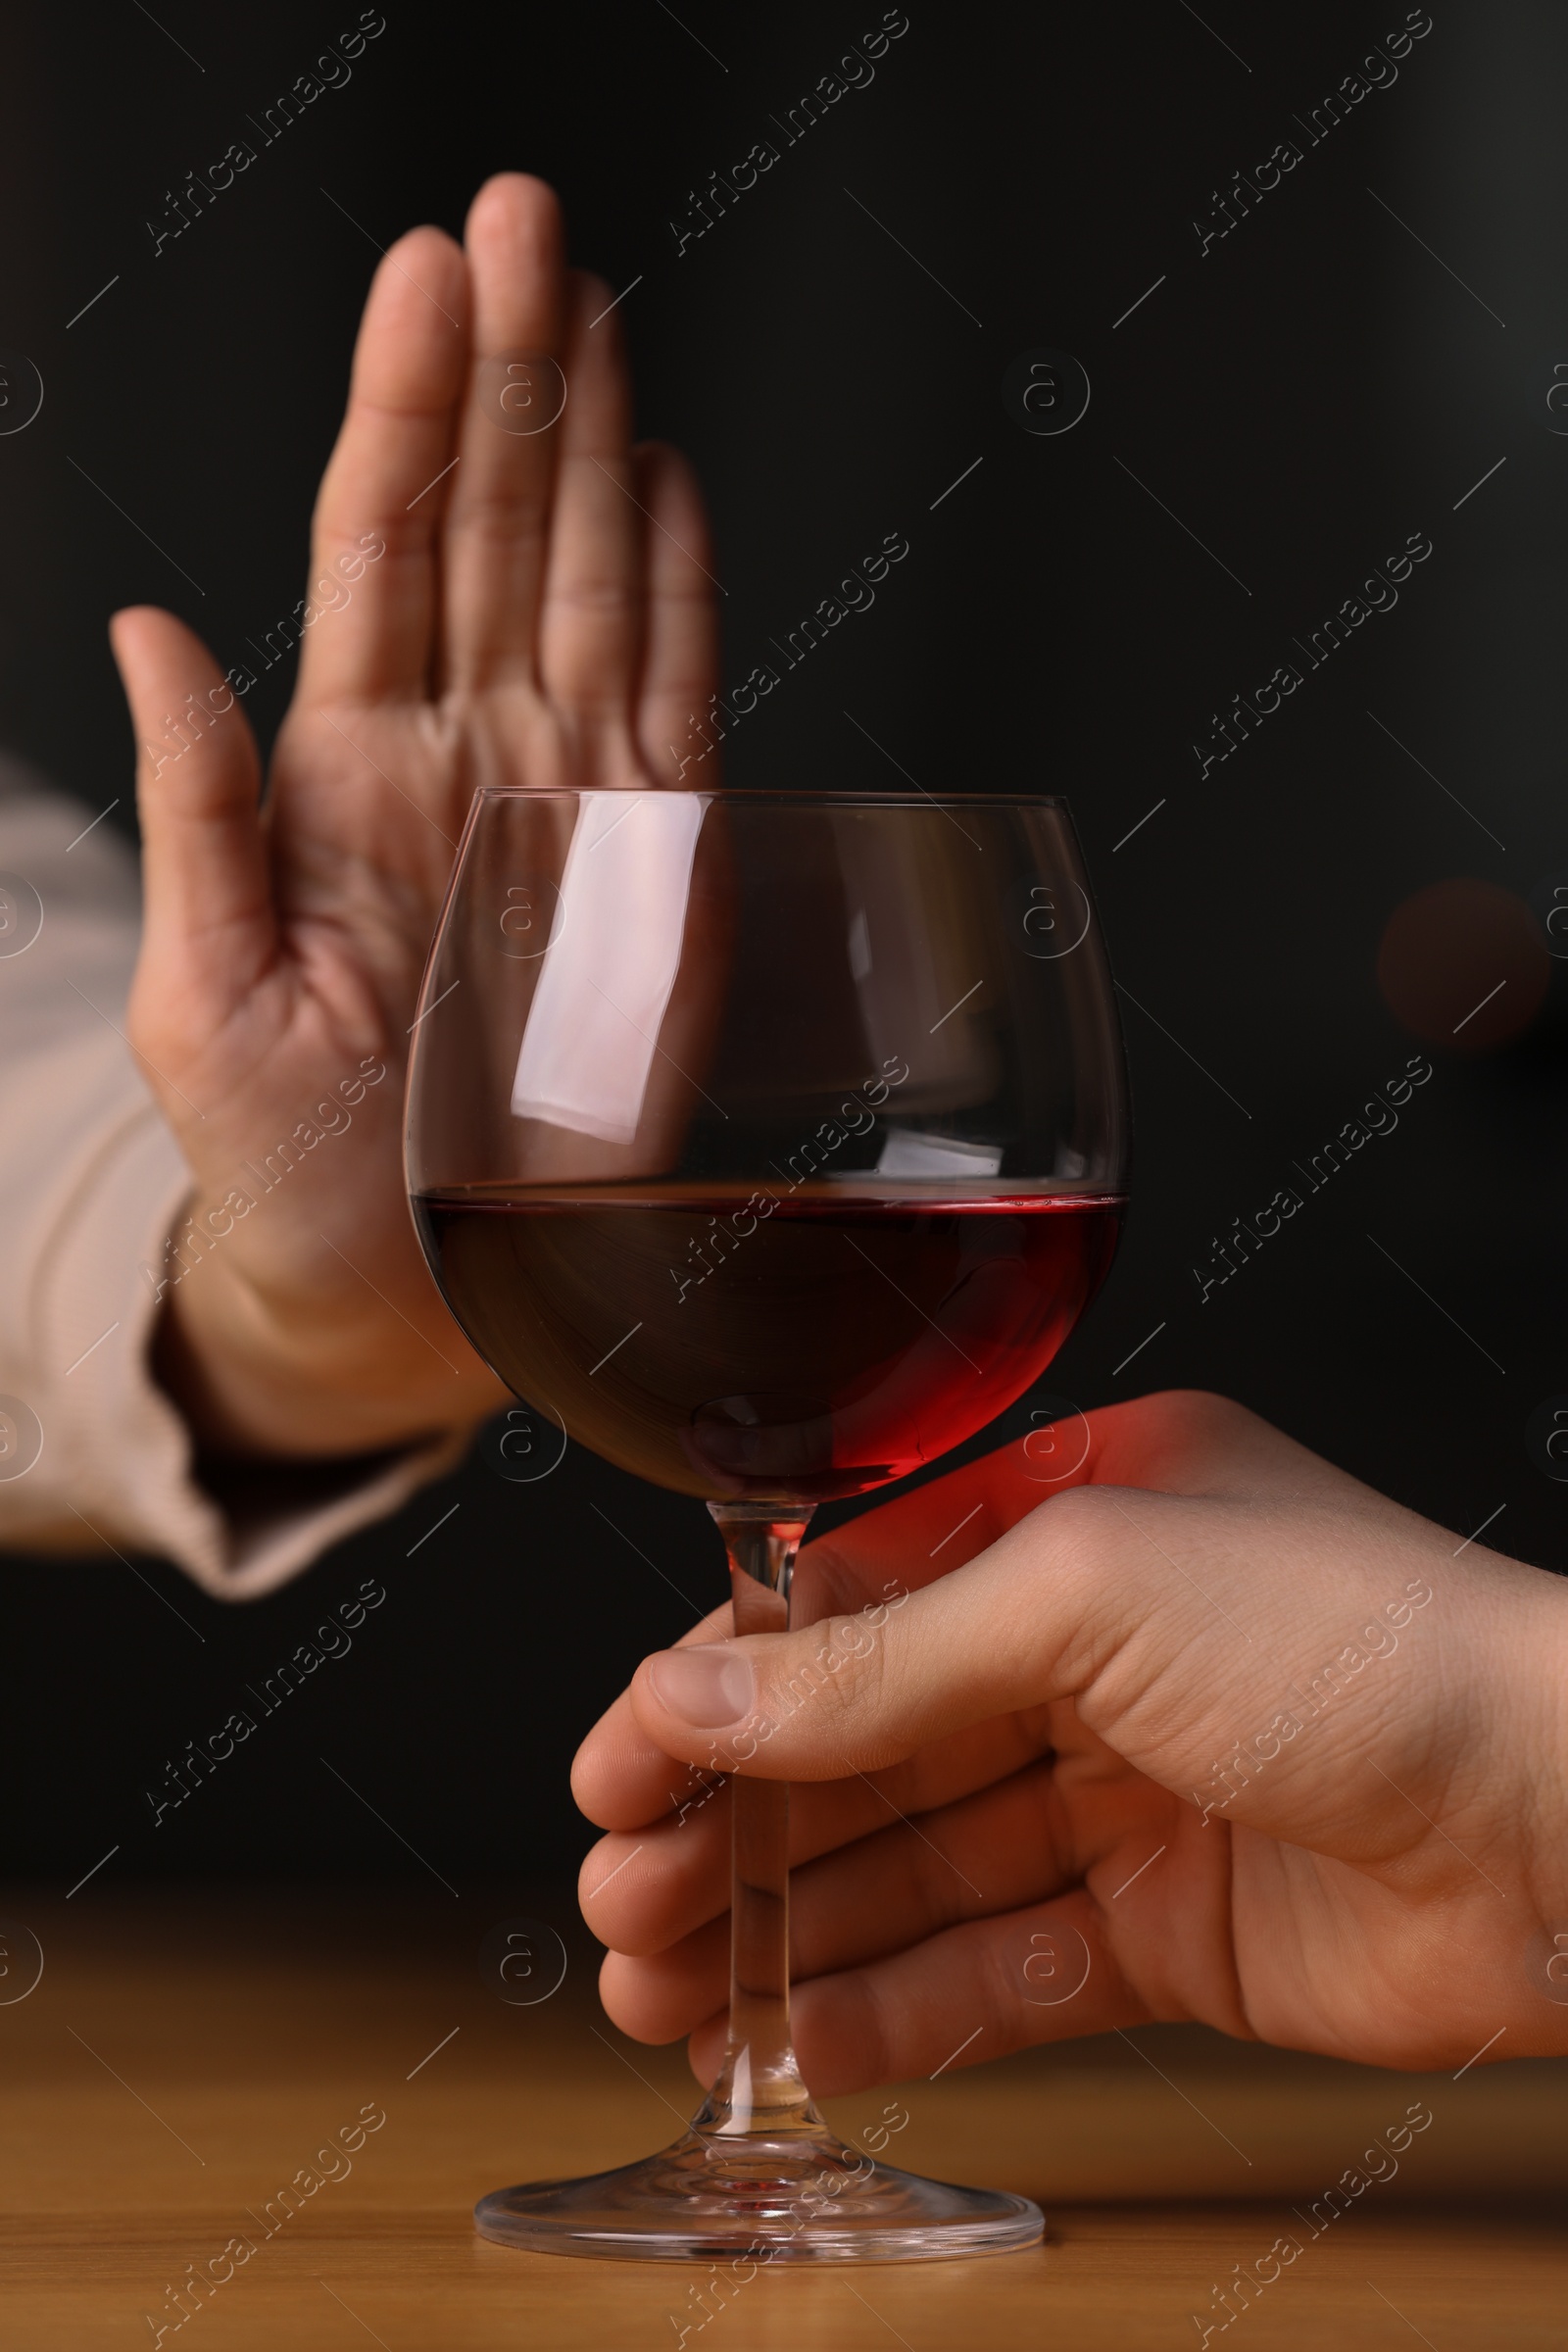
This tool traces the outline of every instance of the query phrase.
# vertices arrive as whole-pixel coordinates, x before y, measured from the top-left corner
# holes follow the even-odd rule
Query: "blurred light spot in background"
[[[1550,976],[1550,959],[1538,920],[1522,898],[1494,883],[1472,877],[1437,883],[1414,893],[1396,908],[1385,927],[1375,964],[1380,991],[1396,1019],[1424,1042],[1472,1055],[1495,1049],[1523,1035],[1541,1006]]]

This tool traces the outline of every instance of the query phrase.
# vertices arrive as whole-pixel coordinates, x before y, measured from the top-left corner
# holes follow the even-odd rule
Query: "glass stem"
[[[731,1779],[732,1829],[731,1967],[729,2039],[721,2070],[692,2128],[705,2134],[768,2136],[816,2134],[824,2129],[800,2074],[790,2038],[788,1868],[789,1791],[787,1784],[733,1772]],[[809,1506],[710,1503],[728,1552],[736,1636],[787,1631],[792,1569],[811,1514]]]

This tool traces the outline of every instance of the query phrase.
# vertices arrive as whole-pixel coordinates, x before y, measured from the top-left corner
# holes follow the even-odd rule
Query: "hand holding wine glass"
[[[1381,2066],[1423,2068],[1568,2050],[1568,1584],[1433,1528],[1220,1397],[1172,1393],[1068,1421],[1050,1458],[1036,1436],[877,1508],[802,1553],[799,1631],[732,1642],[722,1611],[642,1668],[578,1752],[573,1783],[583,1810],[610,1832],[582,1867],[588,1923],[608,1945],[601,1994],[621,2029],[650,2042],[689,2035],[694,2072],[710,2081],[723,2049],[726,1798],[707,1796],[713,1766],[792,1782],[793,2026],[803,2065],[824,2094],[927,2075],[972,2031],[963,2065],[1037,2042],[1172,2019]]]
[[[245,708],[205,647],[173,616],[145,607],[119,613],[112,629],[139,741],[147,917],[128,1033],[194,1175],[192,1272],[167,1272],[164,1371],[197,1432],[220,1451],[313,1455],[371,1448],[496,1410],[506,1392],[451,1326],[410,1228],[399,1154],[402,1080],[422,964],[474,786],[669,785],[679,762],[668,753],[712,686],[714,629],[704,514],[690,471],[672,449],[631,443],[631,396],[612,288],[564,267],[557,199],[538,179],[503,173],[474,198],[463,246],[429,226],[401,238],[377,269],[359,336],[347,414],[317,503],[298,688],[278,738],[265,801]],[[252,649],[231,650],[239,677]]]

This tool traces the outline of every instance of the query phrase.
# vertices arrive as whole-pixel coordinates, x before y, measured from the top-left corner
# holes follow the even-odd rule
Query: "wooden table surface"
[[[839,2131],[860,2139],[904,2116],[884,2152],[904,2167],[1031,2194],[1049,2217],[1044,2246],[985,2261],[762,2272],[725,2298],[696,2298],[705,2272],[673,2264],[606,2264],[514,2253],[475,2236],[469,2211],[479,2193],[518,2180],[598,2169],[645,2153],[673,2135],[696,2098],[681,2049],[648,2051],[610,2029],[594,1997],[594,1958],[567,1894],[196,1888],[121,1892],[95,1882],[70,1899],[24,1887],[0,1892],[0,2342],[7,2352],[131,2352],[154,2341],[211,2352],[539,2348],[687,2346],[728,2352],[805,2344],[832,2352],[1196,2345],[1193,2314],[1223,2321],[1210,2292],[1290,2231],[1304,2249],[1236,2321],[1250,2352],[1329,2343],[1339,2352],[1568,2346],[1568,2257],[1561,2229],[1568,2165],[1568,2065],[1523,2062],[1419,2079],[1250,2049],[1190,2029],[1143,2029],[827,2104]],[[480,1980],[478,1948],[491,1927],[523,1916],[556,1928],[568,1957],[561,1989],[533,2006],[506,2006]],[[1434,2119],[1398,2166],[1315,2237],[1301,2216],[1381,2131],[1419,2099]],[[324,2143],[365,2110],[385,2115],[348,2171],[264,2238],[256,2217]],[[176,2331],[169,2290],[239,2232],[258,2249]],[[39,1938],[44,1974],[22,1999],[29,1949],[21,1929]]]

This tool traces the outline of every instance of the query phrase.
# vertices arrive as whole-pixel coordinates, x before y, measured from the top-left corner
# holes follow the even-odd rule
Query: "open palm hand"
[[[377,270],[358,340],[348,411],[317,503],[297,691],[278,739],[264,802],[256,748],[240,706],[248,675],[220,668],[182,623],[148,607],[119,613],[112,634],[138,734],[147,917],[128,1032],[194,1175],[192,1218],[167,1270],[169,1374],[209,1442],[234,1450],[319,1453],[367,1448],[493,1410],[504,1394],[447,1318],[413,1235],[400,1168],[402,1076],[422,966],[471,793],[480,785],[641,787],[674,783],[676,740],[712,686],[714,623],[701,498],[677,452],[631,442],[631,395],[611,289],[563,266],[557,200],[540,181],[505,174],[480,190],[462,246],[431,227],[405,236]]]

